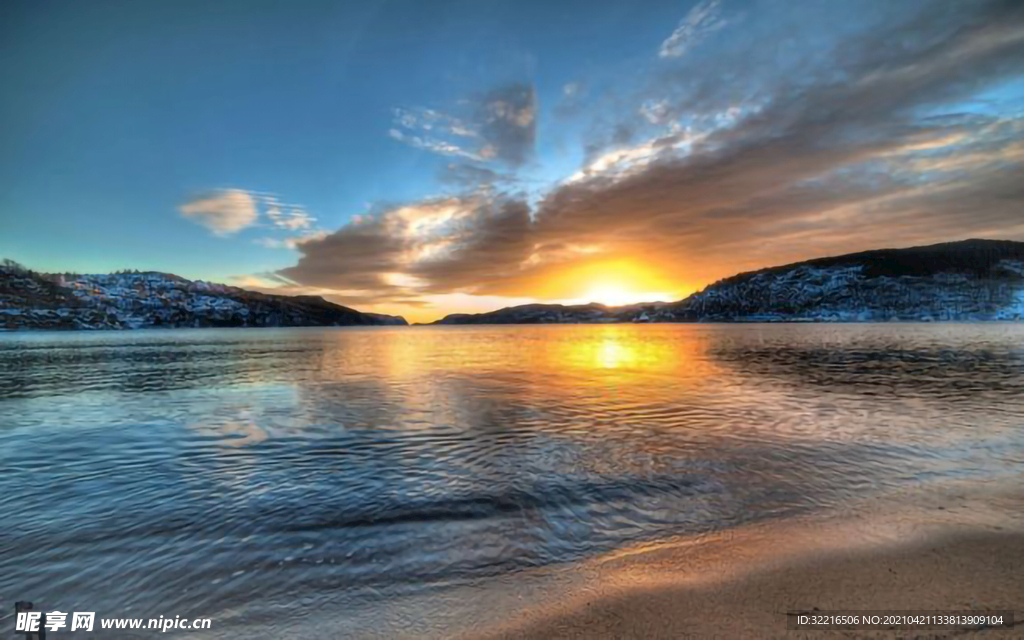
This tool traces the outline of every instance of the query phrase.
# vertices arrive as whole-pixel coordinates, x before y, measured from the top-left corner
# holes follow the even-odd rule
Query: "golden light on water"
[[[583,384],[595,383],[602,385],[612,379],[616,385],[626,385],[634,382],[641,383],[648,375],[661,375],[682,369],[690,373],[710,366],[704,354],[705,342],[696,337],[686,340],[678,340],[678,334],[653,325],[627,325],[584,326],[576,330],[567,329],[567,338],[553,344],[551,366],[571,369],[575,375],[584,374]]]
[[[627,370],[642,371],[659,368],[664,365],[670,366],[674,364],[672,345],[656,340],[644,340],[635,326],[605,326],[572,342],[568,360],[576,367],[588,370]]]
[[[425,392],[419,409],[437,411],[434,389],[462,376],[489,378],[494,376],[493,361],[505,359],[523,363],[523,368],[514,375],[533,379],[553,393],[578,391],[581,386],[626,386],[643,383],[651,375],[695,376],[698,371],[709,373],[716,365],[705,356],[706,336],[697,329],[683,335],[672,326],[645,324],[611,324],[607,325],[533,325],[512,331],[506,326],[444,326],[405,331],[386,329],[363,333],[339,332],[330,335],[330,340],[344,345],[321,355],[317,362],[318,370],[329,380],[346,380],[355,367],[387,372],[390,378]],[[416,394],[407,393],[407,400]]]
[[[617,368],[621,366],[635,362],[637,358],[636,350],[619,341],[609,340],[600,344],[596,352],[595,362],[602,368]]]

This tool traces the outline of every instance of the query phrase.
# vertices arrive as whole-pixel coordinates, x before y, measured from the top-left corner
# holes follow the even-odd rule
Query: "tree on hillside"
[[[0,266],[6,270],[14,271],[23,273],[28,271],[25,267],[16,261],[8,258],[3,258],[0,262]]]

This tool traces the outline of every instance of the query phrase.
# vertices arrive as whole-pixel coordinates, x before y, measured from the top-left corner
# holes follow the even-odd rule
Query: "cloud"
[[[501,280],[506,274],[506,265],[519,263],[528,257],[527,234],[530,224],[528,207],[523,202],[492,195],[476,195],[435,199],[394,207],[374,215],[363,217],[322,238],[302,243],[298,248],[302,255],[297,265],[280,271],[280,275],[302,285],[360,292],[364,298],[379,301],[401,298],[408,299],[431,293],[447,293],[476,288],[480,283]]]
[[[537,296],[538,285],[573,264],[606,256],[631,256],[669,268],[680,282],[701,284],[746,269],[848,251],[986,236],[1024,238],[1020,209],[1024,196],[1024,117],[1017,111],[964,110],[984,92],[1024,76],[1024,2],[992,1],[969,3],[919,3],[920,14],[880,3],[871,5],[877,14],[852,28],[844,20],[833,23],[842,37],[820,57],[785,56],[772,64],[739,54],[753,51],[745,41],[707,61],[688,55],[637,98],[630,113],[642,123],[616,123],[631,135],[612,136],[612,148],[596,148],[580,171],[529,203],[486,189],[462,196],[409,203],[354,222],[321,239],[301,244],[298,264],[279,273],[300,285],[344,289],[377,301],[459,292],[503,296]],[[482,101],[473,122],[474,140],[516,138],[535,121],[533,99],[511,91]],[[765,34],[753,49],[777,49],[793,35],[787,27],[772,40]],[[502,124],[490,131],[480,113],[489,113]],[[758,71],[754,90],[747,83],[749,66]],[[694,64],[708,81],[692,82]]]
[[[428,136],[413,135],[394,128],[389,130],[388,136],[397,141],[402,142],[416,148],[439,154],[467,158],[473,160],[483,161],[485,159],[477,153],[451,142]]]
[[[888,30],[845,51],[844,65],[795,85],[779,84],[770,99],[696,135],[692,130],[664,135],[634,149],[673,146],[689,135],[691,142],[674,153],[640,154],[629,172],[611,170],[563,185],[546,196],[537,213],[535,238],[613,239],[626,249],[659,253],[663,260],[682,253],[690,264],[715,261],[731,247],[741,247],[742,259],[775,261],[825,251],[822,239],[835,250],[863,248],[900,238],[908,243],[1019,229],[1019,203],[1006,196],[1005,176],[1021,176],[1021,165],[1001,161],[975,164],[960,175],[918,172],[919,165],[939,152],[948,159],[967,153],[963,139],[998,146],[1012,141],[1004,115],[1004,136],[998,141],[999,117],[935,118],[920,115],[964,99],[1002,79],[1019,76],[1024,54],[1024,17],[1020,4],[995,2],[975,14],[943,14],[913,23],[924,31]],[[940,205],[931,194],[940,193],[965,207],[958,211]],[[891,219],[897,202],[901,213],[898,228]],[[889,222],[875,214],[885,202]],[[791,251],[781,251],[782,243],[801,243]]]
[[[265,248],[278,249],[295,249],[304,243],[314,240],[321,239],[327,235],[327,231],[317,230],[308,232],[302,235],[281,238],[269,237],[262,237],[256,239],[252,242]]]
[[[298,205],[281,203],[275,195],[265,195],[263,199],[266,214],[271,223],[276,227],[293,231],[311,228],[317,219],[311,215]]]
[[[684,55],[689,51],[697,46],[712,33],[719,30],[728,24],[721,16],[720,0],[704,0],[691,9],[675,30],[661,45],[658,55],[663,58],[676,58]]]
[[[460,105],[463,114],[454,115],[427,108],[395,108],[393,124],[387,135],[393,139],[416,148],[447,156],[458,157],[481,163],[501,162],[512,167],[517,167],[529,159],[533,151],[536,134],[536,96],[533,86],[522,83],[514,83],[496,88]]]
[[[254,274],[246,274],[229,276],[228,280],[235,286],[252,291],[257,291],[269,294],[289,296],[318,296],[330,301],[345,305],[358,305],[362,310],[366,311],[366,305],[372,305],[377,301],[375,296],[365,297],[356,292],[346,292],[328,288],[305,286],[300,285],[274,273],[261,272]],[[407,307],[417,308],[427,306],[428,302],[418,299],[413,300],[397,300],[392,303]]]
[[[285,249],[295,249],[302,243],[325,236],[327,232],[314,226],[318,220],[299,205],[282,202],[277,195],[233,188],[219,190],[194,199],[181,206],[180,210],[183,215],[208,228],[216,235],[223,236],[231,235],[246,228],[255,227],[269,228],[270,232],[292,234],[285,236],[267,236],[254,239],[254,243],[266,248]]]
[[[439,177],[442,182],[458,187],[464,190],[472,191],[497,185],[508,186],[514,184],[518,179],[513,173],[498,171],[476,163],[460,162],[448,163],[441,172]]]
[[[233,234],[255,223],[258,216],[256,201],[251,193],[238,189],[223,189],[196,198],[180,206],[179,210],[185,217],[204,226],[217,235],[224,236]]]
[[[534,149],[536,134],[536,95],[532,86],[524,84],[512,84],[491,91],[485,95],[479,105],[476,119],[479,124],[480,136],[484,143],[483,151],[486,157],[491,157],[517,167],[528,160]]]
[[[673,115],[671,107],[668,100],[664,99],[658,100],[649,100],[644,102],[639,109],[640,115],[652,125],[662,125],[668,123]]]

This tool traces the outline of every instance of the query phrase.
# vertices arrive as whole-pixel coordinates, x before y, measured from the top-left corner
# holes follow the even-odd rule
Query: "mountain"
[[[88,275],[48,275],[29,271],[10,261],[0,264],[0,329],[130,329],[160,327],[259,327],[371,325],[406,325],[404,318],[362,312],[329,302],[318,296],[285,296],[265,294],[219,284],[188,280],[175,275],[153,272]]]
[[[597,303],[590,303],[581,305],[541,304],[529,304],[503,308],[495,311],[475,314],[456,313],[448,315],[432,324],[533,324],[556,323],[607,323],[641,321],[648,315],[668,305],[665,303],[653,303],[613,307]]]
[[[729,277],[677,302],[610,307],[595,303],[582,305],[528,304],[477,314],[451,314],[433,324],[531,324],[546,323],[818,321],[972,321],[1024,319],[1024,243],[993,240],[968,240],[922,247],[868,251],[768,268]],[[126,329],[156,327],[231,327],[380,325],[406,325],[404,318],[356,311],[315,296],[278,296],[156,272],[90,275],[34,273],[8,261],[0,263],[0,329]]]
[[[1024,314],[1024,243],[992,240],[969,240],[921,247],[877,250],[819,259],[737,275],[718,282],[674,305],[671,312],[679,319],[739,321],[748,320],[814,321],[965,320],[1019,320]]]
[[[454,314],[441,319],[438,324],[597,322],[791,321],[960,321],[1019,320],[1024,318],[1024,243],[994,240],[970,240],[921,247],[876,250],[818,259],[736,275],[713,284],[679,302],[610,307],[595,304],[573,306],[551,305],[524,305],[482,314]]]

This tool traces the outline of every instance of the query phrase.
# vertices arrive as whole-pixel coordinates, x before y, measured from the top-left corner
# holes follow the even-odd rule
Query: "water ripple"
[[[758,520],[842,507],[849,500],[949,477],[986,479],[1020,469],[1024,456],[1024,329],[1016,325],[642,326],[235,330],[0,335],[0,593],[70,609],[185,614],[370,589],[375,597],[527,568],[563,563],[643,540],[716,531]]]

